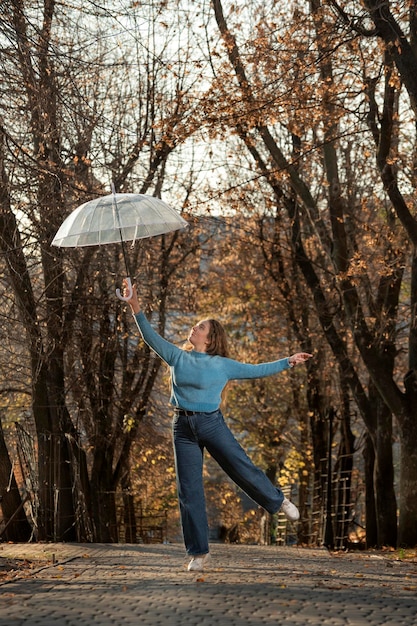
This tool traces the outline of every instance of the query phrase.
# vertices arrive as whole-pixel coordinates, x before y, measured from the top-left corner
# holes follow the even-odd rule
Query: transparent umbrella
[[[130,299],[132,292],[132,287],[128,259],[126,251],[125,242],[159,235],[187,227],[188,223],[170,206],[158,198],[146,195],[129,193],[115,193],[112,184],[112,194],[94,199],[83,204],[74,210],[64,221],[52,241],[52,245],[59,247],[81,247],[114,243],[121,244],[126,268],[128,292],[124,297],[118,288],[115,293],[122,300],[126,301]]]

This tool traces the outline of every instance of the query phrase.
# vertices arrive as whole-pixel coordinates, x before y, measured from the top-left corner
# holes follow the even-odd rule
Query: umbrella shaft
[[[127,275],[129,278],[131,275],[130,270],[128,257],[125,243],[122,237],[122,233],[120,228],[119,230],[120,230],[121,239],[122,249]]]
[[[119,213],[116,200],[114,183],[112,181],[111,186],[113,197],[113,205],[114,215],[116,216],[117,226],[119,233],[120,237],[120,241],[122,245],[122,251],[125,265],[128,278],[130,275],[130,269],[129,264],[128,257],[122,231]]]

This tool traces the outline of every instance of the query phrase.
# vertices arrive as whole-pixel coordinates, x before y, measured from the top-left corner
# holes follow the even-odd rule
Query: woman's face
[[[195,350],[201,352],[205,352],[208,342],[208,338],[210,331],[210,324],[209,320],[202,320],[192,327],[189,334],[188,339],[193,346]]]

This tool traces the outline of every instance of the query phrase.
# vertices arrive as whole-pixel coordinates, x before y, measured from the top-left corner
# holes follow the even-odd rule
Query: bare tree
[[[366,91],[369,101],[368,121],[375,143],[374,153],[384,189],[411,245],[412,257],[406,272],[410,288],[408,350],[408,370],[403,377],[404,390],[400,388],[394,377],[380,377],[375,367],[368,368],[375,386],[389,408],[398,420],[401,440],[401,464],[399,541],[401,545],[414,545],[417,541],[417,532],[415,522],[417,510],[411,494],[417,477],[417,456],[413,441],[417,437],[415,410],[417,348],[416,335],[416,270],[417,222],[413,214],[410,192],[415,192],[416,182],[415,172],[417,91],[416,14],[416,3],[411,3],[408,11],[403,13],[400,7],[388,1],[380,3],[372,0],[365,3],[366,13],[358,8],[348,15],[337,3],[331,3],[349,32],[366,46],[375,38],[383,43],[379,48],[381,71],[377,73],[370,68],[364,68]],[[362,352],[368,367],[370,352],[363,347]],[[388,220],[393,223],[392,215]],[[405,88],[408,98],[404,96]]]
[[[1,121],[0,245],[19,316],[17,338],[21,342],[23,335],[31,366],[28,379],[34,425],[36,429],[39,482],[38,535],[40,539],[83,539],[116,540],[114,492],[129,469],[129,451],[141,418],[145,413],[160,364],[143,351],[135,352],[127,329],[132,323],[113,294],[115,283],[123,278],[120,249],[63,252],[50,244],[65,216],[81,202],[108,192],[112,179],[118,191],[134,190],[159,195],[166,189],[180,211],[192,190],[196,167],[191,158],[186,169],[176,154],[198,126],[199,111],[196,78],[187,69],[189,56],[178,51],[173,59],[172,34],[178,25],[162,19],[165,5],[153,4],[148,22],[151,31],[158,23],[167,36],[143,39],[143,15],[138,7],[122,17],[103,7],[63,6],[51,0],[36,10],[22,0],[14,0],[2,4],[2,59],[4,63]],[[148,298],[157,297],[160,331],[164,332],[174,277],[195,247],[191,238],[183,238],[181,250],[175,235],[130,252],[132,266],[145,262],[143,279],[149,279]],[[128,429],[124,424],[128,414],[134,415],[135,427]],[[162,49],[152,47],[162,41]]]
[[[297,33],[297,21],[289,23],[290,38],[282,39],[288,44],[286,50],[295,48],[292,58],[285,52],[283,59],[269,37],[277,28],[273,18],[269,20],[266,9],[256,22],[257,39],[253,42],[240,36],[245,49],[245,64],[237,40],[227,25],[220,2],[212,1],[214,12],[235,77],[236,87],[229,99],[224,93],[222,118],[234,127],[270,188],[272,201],[288,215],[295,261],[310,291],[323,331],[373,440],[377,457],[378,478],[375,484],[379,530],[378,543],[396,545],[395,498],[393,489],[390,412],[394,413],[399,421],[408,420],[404,411],[410,404],[397,385],[394,364],[396,349],[396,323],[405,257],[399,244],[401,240],[395,221],[388,219],[383,223],[380,218],[383,201],[373,193],[365,205],[370,217],[357,215],[360,195],[369,192],[369,187],[352,180],[346,162],[352,169],[352,157],[360,152],[349,147],[349,142],[342,137],[351,133],[338,98],[354,98],[346,90],[345,82],[336,83],[332,73],[339,67],[336,53],[344,42],[330,27],[332,18],[318,5],[311,5],[311,21],[303,11],[303,35]],[[386,233],[385,246],[372,249],[373,261],[363,245],[366,241],[365,221]],[[410,510],[410,494],[407,490],[408,478],[400,492],[408,492],[407,503],[401,507],[400,541],[411,546],[414,542],[407,520]],[[380,398],[390,409],[387,415],[377,409],[367,391],[363,365],[374,383]],[[409,471],[414,457],[402,439],[402,458]],[[306,22],[315,38],[307,52],[305,48]],[[394,411],[394,404],[388,402],[387,391],[390,387],[396,399],[403,398]],[[317,172],[322,177],[323,187],[319,189],[314,179]],[[366,138],[366,127],[362,124],[355,132]],[[365,100],[361,99],[362,110],[366,110]],[[383,438],[376,438],[376,433],[384,433]],[[309,111],[309,117],[303,115],[303,110]],[[219,75],[218,90],[222,80]]]

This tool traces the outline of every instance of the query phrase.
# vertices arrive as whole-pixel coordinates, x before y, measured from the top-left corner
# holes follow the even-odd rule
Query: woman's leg
[[[173,437],[177,486],[183,536],[187,554],[192,555],[200,555],[209,553],[208,536],[208,525],[202,473],[203,473],[203,446],[200,445],[187,416],[175,416],[173,423]]]
[[[254,501],[270,513],[274,513],[279,510],[284,500],[284,496],[281,490],[273,485],[264,472],[254,465],[225,423],[223,416],[220,411],[210,417],[199,431],[200,440],[205,446],[211,455],[234,482]]]

